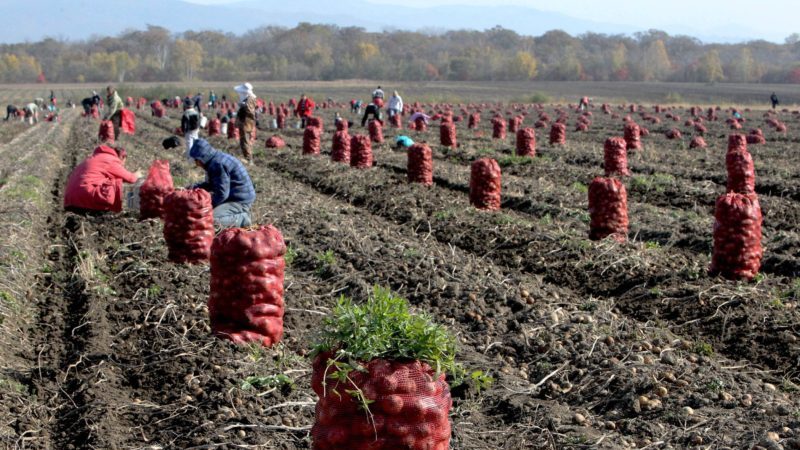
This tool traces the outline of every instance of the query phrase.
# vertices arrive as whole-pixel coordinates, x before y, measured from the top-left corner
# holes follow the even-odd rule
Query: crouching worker
[[[118,212],[122,211],[122,182],[135,183],[142,175],[140,169],[132,173],[125,169],[126,153],[124,149],[101,145],[94,150],[93,154],[76,167],[69,176],[64,197],[64,206],[66,210],[81,213],[93,211],[106,212],[104,211]]]
[[[214,219],[215,226],[222,228],[235,227],[246,227],[251,225],[250,209],[255,199],[255,190],[246,168],[237,158],[215,149],[203,138],[195,140],[190,151],[190,157],[195,160],[196,165],[203,168],[206,173],[206,180],[192,187],[205,189],[211,193]]]

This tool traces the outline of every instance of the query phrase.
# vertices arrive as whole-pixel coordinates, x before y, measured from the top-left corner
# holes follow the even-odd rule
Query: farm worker
[[[24,108],[24,116],[30,125],[31,124],[38,123],[39,119],[39,107],[35,102],[27,104]]]
[[[18,115],[18,111],[19,111],[17,107],[13,105],[7,105],[7,115],[4,121],[8,121],[10,117],[15,117]]]
[[[397,91],[394,91],[392,97],[390,97],[387,107],[387,111],[389,118],[391,118],[396,115],[401,113],[403,110],[403,100],[399,95]]]
[[[183,102],[184,112],[181,119],[181,131],[183,132],[186,145],[186,156],[189,157],[189,152],[195,140],[199,139],[200,119],[200,113],[195,108],[192,100],[187,97]]]
[[[216,108],[216,105],[217,97],[214,91],[210,91],[209,96],[210,107],[212,108]]]
[[[195,141],[190,151],[190,157],[194,159],[197,166],[203,168],[206,173],[206,180],[193,186],[195,188],[201,188],[210,192],[212,197],[213,214],[215,225],[222,228],[233,227],[245,227],[251,225],[250,209],[255,199],[255,190],[246,168],[238,159],[226,153],[214,149],[206,140],[201,138]]]
[[[86,115],[90,114],[92,106],[96,106],[99,107],[101,100],[100,96],[98,95],[96,91],[92,91],[92,96],[85,98],[81,101],[82,106]]]
[[[57,106],[57,99],[55,95],[53,90],[51,90],[49,100],[50,98],[50,105],[54,107]]]
[[[732,115],[736,120],[742,119],[742,115],[740,114],[738,110],[734,109],[732,113]]]
[[[250,83],[246,83],[233,87],[240,97],[239,108],[236,116],[240,134],[240,147],[244,156],[248,162],[252,162],[252,144],[253,139],[251,134],[256,126],[256,118],[257,98]]]
[[[198,92],[194,97],[193,100],[194,104],[194,108],[199,112],[202,112],[202,94]]]
[[[227,131],[230,119],[228,115],[229,114],[222,114],[221,112],[217,112],[217,118],[220,119],[221,126],[221,130],[220,131],[223,136],[227,135]]]
[[[372,115],[374,120],[382,121],[381,111],[380,110],[380,106],[374,103],[370,103],[366,108],[364,114],[362,118],[361,124],[362,128],[366,123],[368,119],[368,116]]]
[[[775,92],[772,92],[770,98],[773,110],[777,108],[775,107],[779,104],[779,100]]]
[[[400,135],[395,138],[396,148],[399,149],[404,148],[408,148],[414,145],[414,141],[409,137],[404,135]]]
[[[314,111],[315,105],[314,101],[303,92],[297,104],[295,111],[295,115],[301,119],[301,128],[305,128],[307,123],[307,119],[312,116]]]
[[[579,104],[579,110],[583,111],[589,108],[589,98],[586,96],[585,96],[581,98]]]
[[[122,110],[124,107],[124,103],[114,87],[110,84],[106,89],[107,97],[106,101],[107,107],[103,120],[112,120],[115,135],[118,139],[120,135],[119,131],[122,121]]]
[[[381,88],[381,86],[379,86],[373,91],[372,96],[372,103],[376,104],[377,106],[382,107],[384,103],[384,92]]]
[[[415,123],[417,119],[421,117],[427,125],[431,117],[419,111],[414,113],[409,117],[409,123]]]
[[[132,173],[125,169],[126,153],[124,149],[101,145],[95,149],[92,155],[86,159],[73,170],[68,179],[64,199],[64,205],[65,209],[78,212],[93,211],[107,211],[118,212],[122,210],[122,182],[135,183],[142,175],[140,169]]]

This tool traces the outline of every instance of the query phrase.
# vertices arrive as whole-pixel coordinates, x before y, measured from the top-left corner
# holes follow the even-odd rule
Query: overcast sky
[[[800,32],[800,0],[764,0],[759,2],[752,0],[538,0],[367,0],[374,3],[395,4],[422,7],[447,4],[464,4],[489,5],[510,4],[557,12],[582,19],[616,24],[661,29],[674,34],[700,31],[710,35],[725,29],[729,35],[732,27],[741,30],[743,40],[757,38],[779,41],[795,32]],[[215,4],[234,3],[239,0],[188,0],[196,3]],[[413,24],[407,24],[408,28],[413,28]]]

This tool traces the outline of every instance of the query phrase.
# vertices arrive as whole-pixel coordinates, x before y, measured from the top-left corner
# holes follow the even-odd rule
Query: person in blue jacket
[[[204,139],[197,139],[190,149],[190,157],[195,160],[196,165],[203,168],[206,173],[206,180],[193,186],[195,188],[201,188],[210,192],[212,197],[213,214],[215,226],[223,228],[234,227],[246,227],[251,225],[250,210],[256,196],[254,186],[244,165],[235,157],[214,148]]]

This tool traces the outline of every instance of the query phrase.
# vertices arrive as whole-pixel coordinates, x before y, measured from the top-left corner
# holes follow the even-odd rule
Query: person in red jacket
[[[86,159],[73,170],[68,179],[64,199],[64,206],[66,210],[75,212],[100,211],[120,212],[122,208],[122,182],[133,183],[142,176],[142,172],[138,170],[132,173],[125,169],[126,151],[121,148],[114,148],[102,145],[95,149],[92,155]]]
[[[297,104],[295,112],[297,116],[301,118],[301,127],[305,128],[307,123],[307,119],[312,116],[315,108],[315,104],[313,100],[309,97],[304,94],[302,94]]]

